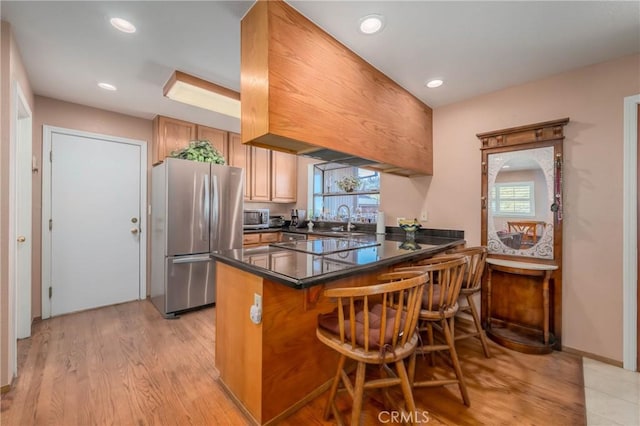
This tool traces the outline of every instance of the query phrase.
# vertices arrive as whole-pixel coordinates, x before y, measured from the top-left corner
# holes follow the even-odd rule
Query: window
[[[534,182],[511,182],[509,183],[497,183],[492,187],[490,195],[492,214],[496,216],[508,216],[531,217],[535,216],[534,186]]]
[[[338,207],[344,204],[348,207],[352,222],[369,223],[376,223],[380,200],[380,177],[379,172],[372,171],[351,166],[335,163],[322,163],[314,165],[313,180],[313,214],[314,220],[327,221],[347,221],[347,211],[343,207],[338,213]],[[338,186],[338,182],[343,178],[348,176],[356,177],[359,184],[353,192],[346,192]]]

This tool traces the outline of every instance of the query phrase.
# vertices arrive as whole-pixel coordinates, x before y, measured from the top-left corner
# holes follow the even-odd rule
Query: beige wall
[[[150,167],[152,132],[152,121],[44,97],[36,96],[35,102],[33,138],[33,155],[37,157],[38,164],[42,165],[42,147],[43,125],[66,128],[107,135],[140,140],[148,142],[148,166],[150,172]],[[32,317],[41,317],[41,271],[42,201],[42,178],[41,174],[35,174],[33,182],[33,246],[32,269],[33,284],[32,291]],[[147,264],[147,288],[150,289],[150,270]],[[148,174],[148,188],[150,191],[150,174]],[[147,253],[150,254],[149,243],[147,240]]]
[[[473,245],[480,243],[480,195],[481,185],[479,140],[475,137],[477,133],[567,117],[571,120],[566,127],[564,147],[563,324],[563,346],[599,355],[617,361],[622,361],[622,231],[623,98],[640,93],[640,56],[636,55],[595,65],[481,96],[462,102],[434,109],[434,177],[411,180],[386,176],[383,181],[382,210],[394,212],[406,201],[406,211],[425,209],[429,212],[428,227],[464,229],[468,244]],[[406,189],[397,192],[399,185]]]
[[[16,152],[11,150],[11,144],[16,132],[13,118],[16,113],[15,85],[19,84],[29,106],[33,112],[33,93],[18,49],[12,35],[10,25],[2,20],[0,24],[0,333],[0,386],[4,387],[10,384],[13,376],[13,360],[14,354],[10,343],[15,341],[14,304],[8,304],[9,300],[15,297],[15,283],[10,283],[10,265],[13,259],[9,258],[9,249],[16,241],[11,238],[10,213],[10,158]]]

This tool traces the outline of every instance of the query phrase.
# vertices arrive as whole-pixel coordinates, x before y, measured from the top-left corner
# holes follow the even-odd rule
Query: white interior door
[[[138,299],[141,285],[141,190],[141,146],[110,139],[106,137],[80,135],[53,131],[51,135],[51,181],[50,282],[51,292],[43,283],[43,290],[50,294],[50,312],[51,316]]]
[[[16,210],[16,241],[17,245],[16,256],[16,339],[25,338],[31,336],[31,288],[32,284],[31,275],[32,241],[32,133],[32,121],[31,112],[19,86],[16,84],[16,109],[17,113],[16,120]]]

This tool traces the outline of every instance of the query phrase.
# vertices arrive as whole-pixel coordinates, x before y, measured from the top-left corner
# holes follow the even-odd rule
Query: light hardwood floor
[[[19,341],[19,376],[10,392],[2,396],[0,422],[3,426],[24,425],[238,425],[251,424],[217,383],[214,354],[215,336],[215,308],[209,308],[189,313],[176,320],[164,320],[149,301],[139,301],[63,316],[35,323],[32,338]],[[415,396],[419,411],[428,412],[429,424],[453,424],[457,425],[500,424],[580,425],[586,423],[581,359],[573,355],[557,352],[543,356],[521,354],[490,343],[493,358],[486,360],[478,341],[458,341],[459,352],[471,400],[471,409],[462,405],[457,387],[416,389]],[[323,394],[282,422],[286,425],[317,425],[334,424],[322,420],[325,398]],[[388,419],[377,395],[372,393],[364,405],[363,424],[379,424]],[[426,375],[445,366],[443,359],[438,359],[435,367],[428,367],[424,359],[421,363],[421,374]],[[347,413],[350,404],[345,401],[341,405]]]

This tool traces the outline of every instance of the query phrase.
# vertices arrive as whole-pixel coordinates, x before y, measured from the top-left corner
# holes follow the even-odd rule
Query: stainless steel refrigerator
[[[178,312],[209,304],[215,303],[215,264],[209,253],[214,250],[229,248],[242,248],[242,224],[244,171],[240,168],[179,159],[168,158],[152,168],[151,242],[151,300],[160,312],[168,318]]]

